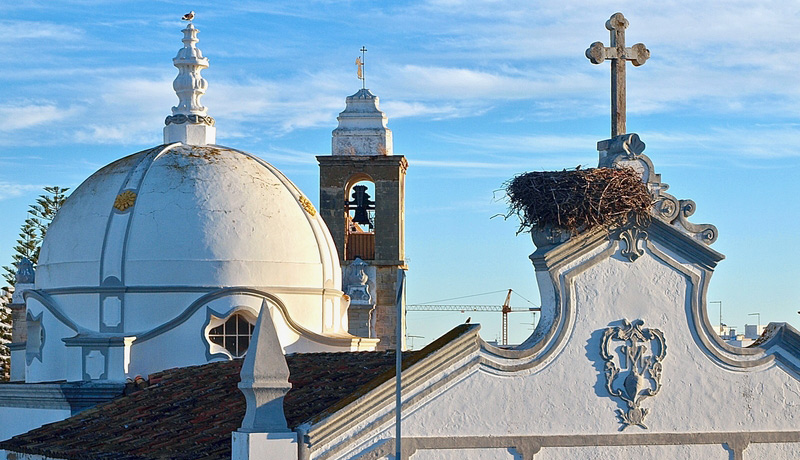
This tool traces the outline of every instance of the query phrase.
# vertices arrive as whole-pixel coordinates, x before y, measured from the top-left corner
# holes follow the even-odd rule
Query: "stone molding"
[[[341,166],[346,167],[351,166],[360,162],[368,162],[382,166],[399,166],[404,174],[408,168],[408,160],[402,155],[398,155],[384,156],[380,155],[370,156],[344,155],[320,155],[316,157],[320,165],[331,166]]]
[[[110,400],[122,394],[125,387],[125,383],[74,382],[69,383],[22,383],[0,384],[0,407],[9,407],[70,410],[74,414],[82,410]]]
[[[800,431],[765,431],[763,432],[724,432],[615,434],[571,435],[561,435],[539,436],[534,435],[502,436],[426,437],[403,437],[402,442],[402,452],[399,460],[409,460],[418,450],[473,449],[506,448],[515,450],[522,460],[534,460],[542,448],[615,446],[636,446],[640,447],[655,446],[719,445],[722,453],[722,449],[731,453],[732,460],[742,460],[744,450],[751,444],[795,443],[800,442]],[[387,439],[375,448],[353,458],[361,460],[376,460],[393,456],[395,449],[395,439]]]
[[[140,343],[160,335],[178,326],[188,320],[200,309],[213,300],[227,296],[240,294],[253,296],[269,300],[279,309],[288,326],[297,334],[315,342],[338,347],[347,347],[359,349],[376,345],[378,340],[351,336],[339,336],[335,337],[318,334],[307,329],[297,323],[290,317],[287,307],[275,294],[251,287],[230,287],[214,290],[203,295],[194,301],[182,312],[174,318],[159,326],[146,331],[135,331],[122,334],[110,334],[100,335],[80,327],[66,317],[54,299],[42,291],[26,291],[26,298],[30,296],[37,299],[43,306],[61,322],[76,332],[105,338],[116,337],[120,340],[124,337],[136,337],[136,342]],[[333,295],[339,297],[343,294],[340,290],[327,289],[321,289],[323,295]],[[66,338],[65,342],[75,338]]]
[[[177,114],[175,115],[167,116],[165,119],[165,125],[176,124],[201,124],[209,126],[215,126],[215,121],[214,117],[195,114]]]
[[[781,330],[773,335],[777,338],[757,346],[742,348],[730,346],[718,337],[708,319],[706,300],[706,294],[713,268],[724,256],[696,239],[687,238],[680,230],[663,221],[653,220],[647,229],[650,237],[644,241],[644,250],[685,276],[691,293],[690,327],[697,336],[704,352],[720,365],[731,369],[746,370],[769,364],[777,358],[784,366],[784,370],[800,374],[800,334],[789,325],[775,326]],[[537,271],[547,273],[553,288],[555,303],[551,319],[543,316],[540,325],[524,343],[513,349],[494,347],[481,339],[481,364],[488,370],[501,373],[516,372],[540,366],[562,347],[574,320],[571,302],[574,278],[584,271],[601,262],[620,250],[620,241],[600,228],[570,239],[559,245],[539,248],[530,256]],[[682,256],[697,267],[698,272],[692,271],[668,254],[670,252]],[[793,346],[794,337],[798,337],[798,346]],[[574,263],[588,256],[589,258],[574,266]],[[663,245],[663,252],[657,245]]]

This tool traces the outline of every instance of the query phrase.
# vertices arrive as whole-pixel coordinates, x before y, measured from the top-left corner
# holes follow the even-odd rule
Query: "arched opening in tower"
[[[375,256],[375,199],[375,189],[373,181],[361,180],[348,189],[346,204],[346,260],[353,260],[358,257],[364,260],[373,260]]]

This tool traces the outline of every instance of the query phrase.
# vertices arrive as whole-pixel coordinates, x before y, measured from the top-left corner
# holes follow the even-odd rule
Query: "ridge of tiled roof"
[[[244,398],[237,385],[240,380],[241,359],[166,370],[149,376],[148,387],[86,410],[62,421],[48,424],[0,443],[0,449],[17,452],[41,455],[56,459],[113,459],[117,460],[184,459],[229,459],[231,455],[231,433],[240,427],[246,408]],[[285,413],[289,427],[295,427],[354,392],[365,383],[395,365],[394,352],[350,352],[346,353],[312,353],[287,355],[287,362],[293,387],[283,400]],[[415,354],[410,351],[405,359]]]
[[[391,379],[394,379],[396,375],[396,364],[393,360],[392,365],[385,368],[379,373],[362,385],[321,410],[316,412],[308,421],[317,422],[334,413],[342,409],[359,398],[365,395],[383,383]],[[455,327],[419,351],[411,353],[404,353],[401,370],[404,371],[419,362],[466,332],[480,326],[476,324],[468,324],[464,323]],[[394,359],[394,353],[391,353],[392,359]]]

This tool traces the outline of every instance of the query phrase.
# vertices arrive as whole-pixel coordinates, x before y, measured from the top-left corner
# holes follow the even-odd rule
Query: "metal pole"
[[[757,317],[756,334],[759,335],[760,335],[760,312],[756,312],[758,313],[752,313],[747,315],[750,316],[756,315]]]
[[[395,456],[395,460],[402,460],[401,454],[402,452],[401,443],[401,406],[402,402],[401,391],[402,350],[402,336],[403,302],[405,294],[405,284],[406,278],[404,269],[399,269],[397,281],[398,286],[396,304],[396,395],[395,399],[396,409],[396,426],[395,443],[396,449]]]
[[[719,305],[719,324],[720,330],[719,334],[723,336],[723,324],[722,305],[722,301],[711,301],[708,303],[718,303]]]

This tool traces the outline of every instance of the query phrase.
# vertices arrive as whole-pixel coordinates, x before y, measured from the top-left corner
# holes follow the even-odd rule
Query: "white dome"
[[[280,171],[253,155],[220,146],[193,146],[177,143],[139,152],[104,167],[81,184],[66,201],[47,232],[37,267],[35,289],[26,292],[29,331],[38,339],[29,341],[28,381],[124,379],[126,375],[146,374],[171,367],[198,364],[232,355],[229,347],[211,339],[211,331],[237,314],[253,322],[263,308],[269,308],[285,352],[374,349],[377,340],[357,338],[347,333],[347,308],[349,303],[341,290],[341,271],[336,249],[325,224],[310,201]]]
[[[209,64],[195,46],[197,29],[190,23],[184,30],[184,46],[173,61],[180,73],[173,84],[180,102],[165,122],[165,144],[118,160],[94,173],[70,195],[49,227],[39,257],[34,289],[25,291],[27,341],[25,353],[27,382],[104,380],[117,381],[170,368],[241,356],[248,349],[253,322],[267,308],[284,352],[374,350],[378,339],[360,338],[347,334],[349,300],[341,290],[341,271],[338,255],[329,231],[309,199],[277,169],[253,155],[213,144],[215,122],[199,102],[206,85],[199,72]]]
[[[50,227],[43,245],[37,271],[37,289],[48,289],[81,286],[273,286],[300,288],[341,287],[341,274],[337,254],[326,226],[311,204],[296,186],[271,165],[250,154],[218,146],[195,146],[173,144],[139,152],[104,167],[87,179],[68,199]]]

